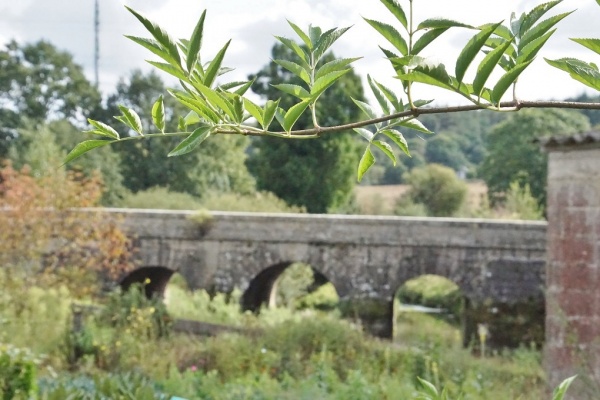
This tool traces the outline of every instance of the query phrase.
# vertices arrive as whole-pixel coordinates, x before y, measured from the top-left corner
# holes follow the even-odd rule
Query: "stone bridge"
[[[440,275],[456,283],[464,295],[466,307],[464,322],[465,342],[471,340],[477,323],[491,324],[491,335],[498,343],[509,344],[532,340],[543,341],[545,255],[546,251],[546,222],[499,221],[475,219],[416,218],[396,217],[215,212],[193,220],[194,213],[156,210],[110,210],[123,216],[125,229],[135,236],[139,249],[139,268],[122,279],[123,287],[150,278],[150,291],[162,292],[173,272],[179,272],[193,289],[205,289],[212,292],[229,292],[237,287],[243,291],[242,304],[243,309],[258,310],[268,299],[277,277],[293,262],[304,262],[312,267],[318,280],[331,282],[335,287],[346,315],[360,318],[366,329],[385,338],[393,335],[393,298],[396,292],[407,280],[426,274]],[[508,326],[500,324],[496,314],[509,312],[515,316]],[[535,315],[537,322],[531,323],[530,316]],[[524,310],[529,317],[521,318]]]

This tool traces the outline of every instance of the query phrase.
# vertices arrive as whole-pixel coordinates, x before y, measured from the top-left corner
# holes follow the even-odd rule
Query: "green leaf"
[[[384,113],[385,114],[390,114],[390,105],[386,97],[376,83],[368,73],[367,77],[368,83],[373,93]]]
[[[167,52],[170,56],[176,63],[181,68],[181,61],[178,49],[175,43],[171,38],[167,32],[163,30],[160,26],[150,21],[146,18],[134,10],[127,6],[124,7],[133,14],[145,27],[160,44],[165,48]]]
[[[396,18],[402,25],[408,31],[408,23],[406,15],[400,4],[395,0],[380,0]]]
[[[434,133],[427,128],[419,121],[413,118],[409,119],[403,120],[398,122],[397,124],[414,130],[428,134]]]
[[[349,29],[349,26],[344,28],[334,29],[329,30],[321,35],[320,39],[316,44],[313,53],[315,61],[318,62],[335,41]]]
[[[513,40],[514,36],[508,27],[504,26],[505,25],[501,25],[496,28],[496,29],[493,34],[497,36],[506,40]],[[477,27],[481,30],[494,25],[496,25],[492,23],[488,23]]]
[[[182,122],[183,126],[185,127],[199,123],[202,121],[197,113],[193,111],[191,111],[183,118],[182,118],[180,122]],[[181,128],[180,128],[180,130],[186,130]]]
[[[423,21],[418,25],[417,30],[428,29],[448,28],[455,27],[461,27],[465,28],[474,29],[472,25],[465,24],[458,21],[442,18],[434,18],[428,19]]]
[[[404,111],[404,107],[401,101],[400,100],[392,90],[380,83],[375,81],[376,84],[387,99],[393,106],[396,112]]]
[[[343,75],[350,71],[350,69],[345,69],[347,70],[335,71],[327,74],[320,77],[314,83],[311,89],[310,95],[312,99],[315,99]]]
[[[571,77],[576,80],[596,90],[600,91],[600,74],[596,65],[591,63],[584,66],[568,63],[569,68]]]
[[[116,142],[116,140],[88,140],[80,143],[75,146],[68,154],[64,160],[63,165],[68,163],[78,158],[87,152],[93,149],[110,144]]]
[[[563,381],[554,389],[553,394],[552,400],[563,400],[566,393],[569,387],[573,382],[576,379],[577,375],[565,379],[564,381]],[[598,1],[600,5],[600,0],[598,0]]]
[[[204,124],[196,129],[187,137],[174,148],[168,155],[168,157],[179,156],[190,152],[196,148],[200,144],[210,136],[212,132],[211,126]]]
[[[264,125],[263,112],[261,108],[257,105],[245,97],[244,100],[243,98],[245,108],[257,121],[263,128],[263,129],[267,129]]]
[[[269,100],[268,100],[264,108],[263,116],[264,128],[266,131],[272,122],[276,114],[280,100],[280,99],[275,100],[277,101]]]
[[[358,168],[358,181],[359,183],[362,179],[364,175],[375,162],[375,159],[372,153],[369,145],[366,149],[359,163]]]
[[[124,118],[119,120],[128,126],[139,134],[142,134],[143,127],[142,126],[141,120],[139,116],[133,109],[121,105],[118,106],[121,111]]]
[[[554,16],[543,21],[523,34],[518,44],[517,48],[519,52],[527,45],[535,39],[540,37],[550,30],[555,25],[574,11],[571,11]]]
[[[295,42],[287,38],[282,37],[278,36],[275,36],[275,38],[287,47],[293,51],[306,63],[308,62],[308,58],[306,52]]]
[[[223,97],[217,92],[210,88],[200,83],[192,82],[194,86],[200,93],[206,97],[207,101],[217,108],[222,111],[233,120],[236,119],[232,104],[228,100]]]
[[[455,71],[457,81],[461,84],[467,69],[486,42],[491,35],[502,22],[492,25],[483,29],[469,40],[467,44],[461,52],[457,60]]]
[[[571,38],[571,40],[591,50],[600,55],[600,39],[596,38]]]
[[[321,77],[329,73],[346,69],[347,66],[353,62],[363,57],[358,57],[354,58],[336,59],[328,62],[317,69],[315,76],[315,80],[317,80]]]
[[[493,103],[499,104],[503,95],[510,86],[510,85],[514,83],[523,70],[529,66],[533,60],[531,60],[522,64],[518,64],[513,68],[504,74],[498,81],[493,89],[491,95],[491,99]]]
[[[374,136],[374,133],[364,128],[354,128],[353,130],[357,133],[359,134],[369,142],[371,142]]]
[[[418,82],[440,87],[451,90],[456,90],[452,86],[452,81],[445,68],[444,64],[438,63],[440,64],[431,63],[426,60],[421,60],[411,72],[407,73],[402,73],[397,70],[398,74],[398,78],[408,80],[414,82]]]
[[[369,104],[366,103],[356,99],[352,98],[352,99],[357,106],[366,114],[369,119],[373,119],[378,118],[376,114]]]
[[[114,139],[119,139],[119,133],[114,129],[108,125],[98,121],[87,118],[89,123],[97,129],[84,132],[107,137]]]
[[[272,60],[277,64],[288,70],[308,84],[310,84],[311,80],[308,71],[298,64],[294,62],[286,60]]]
[[[203,30],[206,13],[206,10],[204,10],[194,30],[188,45],[187,50],[186,63],[188,72],[192,72],[198,60],[199,53],[201,48],[203,34]]]
[[[411,54],[416,55],[443,33],[450,28],[435,28],[437,29],[432,29],[426,32],[414,43],[413,48]]]
[[[152,108],[152,118],[155,125],[162,133],[164,133],[165,127],[165,112],[163,100],[163,96],[161,94],[154,104]]]
[[[302,101],[289,109],[285,114],[283,121],[283,127],[285,131],[289,132],[292,130],[293,126],[301,115],[306,109],[310,103],[307,101]]]
[[[229,40],[210,63],[206,70],[203,84],[208,87],[212,86],[213,83],[221,67],[223,59],[231,40]]]
[[[283,92],[294,96],[302,100],[306,99],[311,97],[311,94],[304,88],[298,85],[292,84],[277,84],[272,86],[279,90]]]
[[[287,21],[288,23],[300,38],[305,44],[309,50],[313,50],[313,45],[310,39],[306,33],[295,24],[288,20]]]
[[[176,67],[179,67],[178,63],[173,58],[158,42],[152,39],[138,37],[134,36],[126,35],[124,36],[129,39],[147,49],[172,65]]]
[[[399,131],[390,129],[386,129],[381,131],[381,133],[385,135],[393,141],[407,156],[411,157],[406,139],[404,137]]]
[[[179,68],[174,66],[171,64],[146,60],[148,63],[161,70],[175,77],[180,80],[187,81],[188,78],[184,72],[184,71]]]
[[[439,395],[438,391],[433,384],[424,379],[417,377],[417,378],[423,389],[423,391],[434,399],[438,399]]]
[[[371,142],[382,151],[392,161],[394,166],[395,166],[397,162],[396,157],[393,151],[391,146],[387,143],[379,140],[375,140]]]
[[[397,30],[389,24],[370,19],[364,18],[366,22],[370,25],[376,30],[398,50],[402,55],[406,56],[408,53],[408,48],[407,44],[405,40]]]
[[[548,32],[544,35],[531,41],[529,44],[522,49],[516,60],[517,64],[525,62],[531,60],[533,60],[539,51],[553,34],[557,29],[553,29]]]
[[[205,100],[192,97],[183,92],[172,90],[168,91],[182,104],[207,120],[215,123],[219,123],[222,118],[209,107]]]
[[[486,54],[484,58],[480,63],[473,84],[474,95],[480,96],[484,86],[496,65],[499,63],[500,59],[512,44],[512,41],[505,40],[503,45],[498,46],[493,50]]]
[[[528,13],[526,15],[521,24],[520,29],[520,37],[527,31],[547,12],[552,8],[562,2],[562,0],[556,0],[554,1],[548,2],[537,6]]]
[[[322,34],[322,31],[320,27],[316,26],[309,25],[309,36],[311,41],[313,45],[313,47],[316,47],[316,45],[320,39]]]

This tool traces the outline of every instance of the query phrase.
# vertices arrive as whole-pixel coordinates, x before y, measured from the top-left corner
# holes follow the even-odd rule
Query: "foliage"
[[[454,283],[445,278],[435,275],[424,275],[410,280],[404,283],[395,296],[403,303],[423,305],[427,307],[444,309],[449,311],[456,316],[460,315],[463,305],[462,293],[459,287]]]
[[[358,156],[358,149],[355,141],[347,132],[339,135],[323,137],[320,141],[291,141],[266,138],[253,141],[248,166],[257,180],[257,184],[260,189],[271,191],[291,205],[305,207],[308,212],[323,213],[329,209],[341,207],[348,203],[354,185],[353,176]],[[313,114],[314,118],[325,122],[329,125],[337,125],[347,123],[357,118],[359,114],[348,97],[351,96],[362,100],[363,91],[360,79],[353,71],[349,70],[338,80],[338,84],[320,95],[320,106]],[[290,63],[301,63],[302,59],[291,49],[281,44],[276,44],[272,50],[273,61],[251,78],[255,81],[251,90],[268,99],[275,96],[280,88],[304,83],[302,79],[296,76],[284,67]],[[312,115],[304,114],[294,123],[297,129],[309,129],[314,122]],[[284,107],[292,106],[296,100],[293,95],[284,93],[278,103]],[[325,65],[335,60],[334,54],[329,53],[324,55],[320,65]]]
[[[511,217],[518,219],[529,220],[539,220],[543,219],[543,213],[541,208],[538,204],[536,200],[532,195],[528,185],[521,187],[517,182],[513,182],[509,187],[505,200],[504,207]]]
[[[118,206],[128,208],[151,209],[184,210],[201,209],[200,199],[187,193],[174,192],[164,187],[155,186],[145,190],[126,196]]]
[[[547,155],[541,151],[539,144],[534,143],[534,139],[549,135],[566,135],[584,131],[590,127],[586,117],[576,112],[565,110],[523,110],[495,126],[488,135],[487,140],[488,153],[484,159],[479,172],[480,176],[485,180],[492,205],[500,201],[512,182],[517,182],[521,186],[529,185],[531,193],[540,205],[545,205],[546,199]]]
[[[406,195],[413,203],[424,205],[429,216],[450,216],[459,210],[465,199],[467,188],[466,184],[457,177],[455,172],[450,168],[435,164],[430,164],[424,167],[413,169],[407,176],[405,180],[410,184],[410,188]]]
[[[209,210],[216,211],[264,212],[287,213],[302,213],[306,211],[303,207],[289,205],[283,200],[271,192],[263,191],[259,191],[247,194],[242,194],[215,192],[213,191],[206,194],[202,199],[201,203],[204,208]]]
[[[8,344],[4,344],[0,342],[0,396],[3,400],[24,399],[28,398],[37,389],[36,374],[37,366],[39,359],[32,354],[28,349],[20,349]]]

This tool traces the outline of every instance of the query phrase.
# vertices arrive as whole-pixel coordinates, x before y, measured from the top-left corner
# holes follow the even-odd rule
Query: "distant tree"
[[[86,79],[81,66],[75,63],[71,54],[60,50],[47,41],[42,40],[35,43],[22,45],[14,41],[10,41],[0,53],[0,107],[4,109],[4,113],[14,113],[23,118],[37,122],[65,118],[81,123],[85,122],[83,116],[94,116],[94,111],[99,108],[101,99],[99,91]]]
[[[291,205],[304,206],[309,213],[321,213],[344,206],[351,197],[356,178],[356,168],[360,155],[354,132],[328,135],[317,140],[280,140],[273,138],[263,138],[253,143],[253,150],[248,161],[249,169],[256,178],[258,187],[263,190],[271,191]],[[332,126],[346,123],[359,118],[360,112],[350,98],[363,99],[363,90],[360,77],[350,71],[320,97],[317,115],[323,126]],[[302,85],[303,81],[273,61],[258,72],[252,91],[264,97],[271,98],[281,96],[280,106],[286,109],[295,103],[293,96],[280,93],[273,85],[287,83]],[[298,61],[297,56],[285,46],[277,43],[272,49],[272,59]],[[312,122],[309,113],[305,113],[295,125],[296,129],[311,128]],[[333,54],[326,55],[322,62],[334,60]]]
[[[426,142],[425,158],[428,163],[434,163],[444,165],[449,167],[456,171],[460,170],[461,168],[466,167],[470,164],[465,157],[460,148],[458,141],[455,140],[449,135],[440,134],[442,135],[437,135]]]
[[[455,171],[448,167],[436,164],[430,164],[423,167],[415,168],[405,177],[405,181],[410,185],[410,189],[405,195],[413,204],[423,204],[429,216],[434,216],[439,217],[450,216],[460,209],[465,199],[467,191],[467,185],[457,177]]]
[[[124,183],[126,187],[134,192],[141,191],[158,186],[165,187],[173,191],[187,193],[198,196],[209,190],[229,191],[247,193],[254,190],[254,180],[248,172],[244,162],[246,157],[245,152],[248,142],[246,138],[238,136],[228,136],[216,141],[209,141],[195,152],[176,158],[169,158],[165,156],[182,139],[173,137],[169,137],[127,142],[115,147],[123,159],[122,171],[125,178]],[[107,117],[120,114],[117,104],[126,105],[142,115],[142,124],[146,132],[156,131],[149,114],[145,111],[151,108],[157,97],[165,92],[164,81],[154,72],[145,74],[138,70],[134,70],[127,79],[123,79],[118,83],[116,92],[107,98]],[[177,130],[178,117],[184,117],[188,113],[177,101],[170,97],[164,97],[168,129]],[[131,133],[122,128],[124,136]]]
[[[523,110],[510,116],[492,129],[487,138],[487,154],[479,171],[480,176],[484,179],[487,185],[491,203],[494,204],[501,200],[512,182],[517,182],[520,187],[529,186],[532,194],[541,206],[545,205],[546,199],[547,156],[534,140],[543,136],[556,135],[567,135],[588,130],[590,126],[588,119],[581,112],[565,110],[549,109],[547,110]]]

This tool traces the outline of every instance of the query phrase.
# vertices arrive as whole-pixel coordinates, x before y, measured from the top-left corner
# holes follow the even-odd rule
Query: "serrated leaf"
[[[577,375],[568,378],[561,382],[553,391],[553,395],[552,400],[563,400],[566,393],[569,387],[573,382],[576,379]],[[598,0],[598,1],[600,5],[600,0]]]
[[[283,92],[294,96],[302,100],[306,99],[311,97],[311,94],[304,88],[298,85],[292,84],[279,84],[275,85],[270,85]]]
[[[223,59],[228,47],[229,47],[231,40],[229,40],[217,54],[206,69],[206,71],[204,75],[204,79],[203,84],[208,87],[212,86],[212,85],[220,70]]]
[[[394,166],[395,166],[397,162],[396,157],[393,151],[391,146],[387,143],[379,140],[373,140],[372,143],[377,147],[392,161]]]
[[[568,63],[569,68],[571,77],[576,80],[596,90],[600,91],[600,74],[596,65],[591,63],[584,66]]]
[[[315,80],[317,80],[321,77],[329,73],[346,69],[347,66],[353,62],[362,58],[363,57],[354,58],[336,59],[328,62],[317,69],[315,76]]]
[[[480,63],[478,67],[477,73],[473,82],[473,91],[476,96],[480,96],[485,84],[487,81],[493,70],[499,62],[504,53],[511,47],[512,41],[505,40],[504,43],[488,53]]]
[[[272,60],[277,64],[288,70],[308,84],[310,84],[311,80],[308,71],[298,64],[294,62],[286,60]]]
[[[441,87],[447,89],[453,90],[451,77],[450,77],[445,68],[444,64],[438,63],[440,64],[430,63],[426,60],[421,61],[414,69],[408,73],[402,73],[398,72],[398,78],[427,84]]]
[[[280,99],[275,100],[277,101],[268,100],[264,108],[263,115],[264,129],[267,130],[272,122],[276,114],[280,100]]]
[[[501,23],[501,22],[483,29],[469,40],[461,52],[456,62],[455,73],[457,81],[461,83],[468,68],[487,40]]]
[[[397,30],[389,24],[374,20],[364,18],[366,22],[370,25],[376,30],[398,50],[402,55],[406,56],[408,53],[408,48],[407,44],[405,40]]]
[[[88,140],[80,143],[75,146],[67,155],[64,160],[63,165],[68,163],[78,158],[87,152],[96,148],[110,144],[115,142],[117,140]]]
[[[381,91],[394,108],[396,112],[404,111],[404,107],[402,103],[398,97],[396,96],[395,92],[390,89],[384,85],[380,83],[375,81],[376,84]]]
[[[396,124],[410,129],[429,134],[432,134],[433,132],[427,128],[419,121],[416,119],[412,118],[411,119],[401,120]]]
[[[277,107],[277,108],[274,115],[277,120],[281,126],[283,128],[285,124],[284,118],[285,116],[285,110],[280,107]]]
[[[531,60],[533,60],[539,51],[556,30],[557,29],[553,29],[548,32],[544,35],[531,41],[527,46],[523,47],[521,51],[516,60],[517,64],[525,62]]]
[[[207,125],[202,125],[196,129],[187,137],[174,148],[168,155],[168,157],[179,156],[190,152],[196,148],[200,144],[208,138],[212,134],[211,126]]]
[[[358,168],[357,174],[358,176],[358,182],[360,182],[365,174],[375,162],[375,159],[371,151],[370,146],[371,145],[367,146],[365,151],[359,163]]]
[[[520,52],[524,47],[537,38],[543,35],[547,32],[559,22],[574,11],[571,11],[554,16],[547,19],[541,22],[523,34],[517,46],[518,52]]]
[[[407,156],[411,157],[406,139],[404,137],[401,133],[395,130],[390,129],[386,129],[381,131],[381,133],[385,135],[393,141]]]
[[[374,133],[364,128],[354,128],[353,130],[357,133],[359,134],[369,142],[371,142],[374,136]]]
[[[176,67],[171,64],[147,60],[145,61],[157,68],[181,80],[187,81],[188,78],[184,72],[184,71]]]
[[[84,132],[107,137],[114,139],[119,139],[119,133],[115,129],[108,125],[102,122],[94,120],[88,118],[89,123],[97,129]]]
[[[443,33],[450,28],[435,28],[437,29],[432,29],[426,32],[413,44],[413,48],[411,54],[416,55]]]
[[[166,31],[156,24],[152,22],[134,10],[127,6],[124,7],[133,14],[145,27],[152,35],[166,50],[169,55],[176,63],[181,68],[181,61],[178,49],[175,43]]]
[[[315,61],[319,61],[325,53],[331,46],[334,42],[338,40],[350,27],[344,27],[346,28],[333,29],[329,30],[322,34],[318,42],[316,43],[313,54]]]
[[[228,100],[223,97],[217,92],[210,88],[200,83],[192,82],[193,86],[203,95],[205,96],[206,100],[218,109],[222,111],[229,117],[233,120],[237,119],[236,118],[232,104]]]
[[[283,121],[283,127],[285,131],[289,132],[292,130],[293,126],[299,118],[309,105],[309,101],[302,101],[289,109],[285,114]]]
[[[128,126],[139,134],[142,134],[143,129],[142,125],[141,120],[138,114],[132,109],[122,105],[118,106],[122,113],[123,119],[119,119]]]
[[[510,30],[509,28],[504,25],[499,25],[493,33],[495,35],[506,40],[513,40],[514,36]],[[494,25],[496,24],[488,23],[482,25],[478,27],[481,31],[482,30],[490,26]]]
[[[309,25],[309,36],[311,41],[313,45],[313,47],[315,47],[321,37],[322,33],[321,27]]]
[[[387,8],[396,18],[402,25],[408,31],[408,23],[406,15],[400,4],[395,0],[380,0]]]
[[[313,45],[310,39],[306,33],[295,24],[288,20],[287,21],[288,23],[300,38],[305,44],[309,50],[313,50]]]
[[[432,19],[427,19],[423,21],[418,25],[417,30],[428,29],[448,28],[455,27],[461,27],[465,28],[474,29],[473,25],[466,24],[458,21],[442,18],[430,18]]]
[[[366,114],[369,119],[373,119],[378,118],[376,114],[369,104],[366,103],[356,99],[352,98],[352,99],[357,106]]]
[[[562,2],[562,0],[556,0],[554,1],[548,2],[537,6],[528,13],[526,15],[521,24],[520,29],[520,37],[528,30],[547,12],[552,8]]]
[[[306,63],[308,62],[308,58],[306,53],[297,43],[290,39],[278,36],[275,36],[275,38],[287,47],[293,51]]]
[[[591,50],[600,55],[600,39],[596,38],[571,38],[571,40]]]
[[[195,112],[207,120],[217,124],[221,121],[221,117],[210,108],[207,104],[205,100],[192,97],[187,94],[188,93],[172,90],[168,91],[182,104]]]
[[[350,71],[350,69],[339,71],[335,71],[322,76],[317,79],[314,83],[311,89],[310,95],[312,99],[315,99],[343,75]]]
[[[516,14],[513,12],[511,15],[510,24],[511,30],[513,35],[519,38],[521,37],[521,25],[525,17],[525,13],[522,13],[520,17],[516,19]]]
[[[267,129],[264,125],[263,112],[261,108],[257,105],[245,97],[244,100],[243,98],[245,108],[257,121],[263,128],[263,129]]]
[[[491,94],[491,98],[492,102],[498,104],[506,91],[516,80],[523,71],[534,60],[531,60],[522,64],[518,64],[513,68],[504,74],[498,81],[494,87]]]
[[[152,118],[155,125],[159,130],[160,132],[164,133],[165,127],[165,112],[163,98],[161,94],[154,104],[152,108]]]
[[[206,13],[206,10],[204,10],[193,32],[188,45],[187,44],[187,49],[186,64],[188,72],[192,72],[195,66],[198,61],[198,57],[202,44],[203,30]]]
[[[387,98],[376,83],[368,73],[367,77],[368,83],[372,91],[382,110],[386,114],[390,114],[390,104],[387,99]]]
[[[156,41],[152,39],[138,37],[129,35],[124,36],[129,39],[147,49],[172,65],[177,67],[177,63],[163,47]]]

